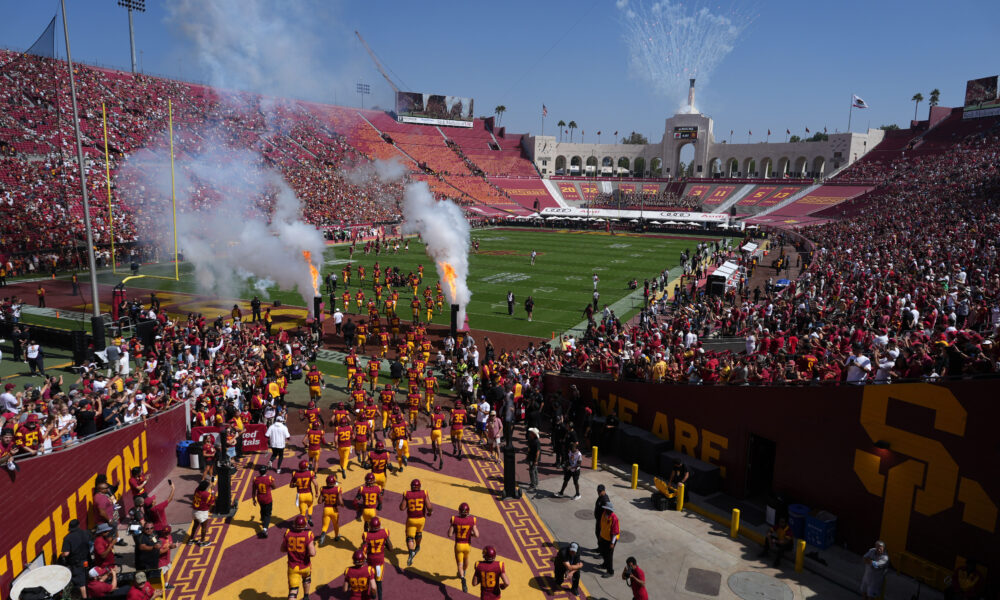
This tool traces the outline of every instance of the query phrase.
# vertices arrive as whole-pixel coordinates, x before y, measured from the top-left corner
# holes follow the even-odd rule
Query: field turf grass
[[[600,309],[605,304],[612,305],[629,294],[628,281],[637,277],[641,286],[643,279],[677,266],[680,252],[697,244],[695,235],[680,238],[650,237],[628,234],[609,235],[604,232],[522,230],[501,228],[473,230],[472,237],[480,243],[478,253],[470,253],[470,271],[467,282],[473,296],[467,308],[470,328],[549,338],[552,332],[560,333],[584,321],[583,309],[592,299],[592,274],[599,275]],[[383,267],[398,266],[403,274],[416,271],[419,264],[424,264],[424,285],[434,286],[439,275],[420,241],[411,238],[408,252],[364,255],[362,243],[356,247],[352,263],[351,298],[360,286],[356,266],[365,265],[368,272],[364,287],[366,297],[372,297],[372,267],[377,260]],[[189,264],[181,267],[181,281],[147,278],[128,282],[130,287],[160,289],[198,294]],[[343,287],[341,272],[349,257],[348,245],[329,246],[324,254],[323,276],[335,271],[338,276],[337,306]],[[269,297],[290,305],[303,306],[305,302],[296,291],[269,289]],[[403,288],[397,311],[404,320],[410,319],[410,288]],[[627,318],[638,310],[640,300],[624,301],[616,310],[619,317]],[[171,265],[143,266],[141,273],[172,275]],[[534,319],[529,323],[522,305],[529,294],[535,299]],[[104,273],[100,276],[101,283],[116,284],[127,274]],[[506,294],[509,289],[514,292],[516,302],[513,316],[507,315]],[[433,323],[448,324],[447,306],[444,313],[434,314]],[[257,292],[249,287],[238,294],[247,300]],[[530,265],[530,254],[533,249],[538,253],[535,266]],[[357,309],[352,300],[351,312]]]

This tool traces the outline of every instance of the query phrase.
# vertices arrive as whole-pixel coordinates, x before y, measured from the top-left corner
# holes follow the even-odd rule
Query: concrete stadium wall
[[[2,501],[3,525],[0,529],[0,599],[10,588],[10,584],[25,567],[40,556],[44,556],[45,564],[53,564],[72,519],[79,519],[82,526],[93,527],[92,506],[94,482],[98,473],[106,474],[110,483],[119,485],[119,497],[126,488],[131,467],[140,466],[148,474],[151,488],[156,486],[176,464],[176,443],[186,437],[185,407],[180,405],[146,420],[99,436],[65,450],[19,461],[20,470],[0,475],[0,497]]]
[[[522,144],[544,178],[554,176],[564,162],[567,176],[574,158],[580,158],[581,174],[585,174],[588,159],[594,158],[599,170],[605,157],[609,157],[617,168],[621,159],[627,160],[628,168],[635,170],[636,159],[642,158],[648,172],[654,160],[662,161],[662,177],[677,177],[680,152],[685,145],[694,145],[694,178],[712,177],[715,160],[725,175],[744,177],[781,177],[784,172],[794,176],[822,177],[854,162],[882,141],[885,131],[870,128],[866,133],[831,133],[827,141],[805,142],[783,142],[729,143],[728,135],[717,141],[714,134],[714,122],[709,116],[698,114],[678,114],[666,119],[664,135],[659,143],[640,145],[569,142],[565,134],[560,142],[557,136],[524,136]],[[697,140],[674,139],[674,127],[698,127]],[[784,132],[776,133],[775,140],[785,140]],[[769,162],[771,166],[767,174],[763,168]],[[739,140],[742,136],[735,133],[732,139]],[[734,160],[738,168],[728,168]],[[578,131],[573,134],[575,139],[581,138]],[[589,139],[597,139],[593,131]],[[755,169],[747,171],[752,162]]]
[[[567,392],[574,383],[585,397],[597,403],[601,414],[615,413],[623,423],[636,426],[669,443],[673,449],[720,467],[723,490],[737,498],[745,497],[751,436],[763,437],[776,443],[772,488],[791,502],[829,511],[838,517],[837,539],[861,553],[877,538],[884,539],[896,566],[915,555],[951,571],[958,557],[971,557],[993,565],[1000,564],[1000,537],[997,533],[1000,484],[996,468],[998,449],[996,428],[1000,418],[1000,406],[995,401],[996,380],[966,380],[937,385],[919,383],[884,385],[820,387],[726,387],[638,383],[547,375],[546,390]]]

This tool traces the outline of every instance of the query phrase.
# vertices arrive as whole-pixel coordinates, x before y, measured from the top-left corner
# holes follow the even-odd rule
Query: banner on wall
[[[1000,565],[1000,478],[995,477],[995,462],[987,458],[996,454],[996,423],[1000,422],[1000,404],[994,401],[997,379],[961,380],[941,385],[925,383],[855,386],[766,387],[692,386],[546,375],[545,391],[571,396],[571,384],[603,415],[615,414],[622,423],[638,427],[672,443],[673,449],[720,468],[725,491],[736,498],[745,497],[755,474],[751,448],[763,440],[774,449],[767,484],[791,503],[801,503],[813,510],[826,510],[838,517],[837,538],[861,553],[876,539],[883,539],[895,564],[899,565],[904,553],[937,564],[935,576],[950,573],[958,557],[974,556],[984,562]]]
[[[539,214],[543,217],[556,217],[560,218],[577,217],[658,220],[664,221],[668,220],[690,222],[727,224],[730,217],[728,213],[708,213],[689,211],[672,211],[617,209],[596,209],[569,207],[552,207],[543,209]]]
[[[92,527],[91,511],[94,483],[98,474],[105,474],[112,485],[117,485],[120,492],[126,490],[129,473],[133,467],[140,466],[147,474],[152,488],[158,485],[176,465],[176,444],[185,438],[186,427],[185,406],[179,405],[140,422],[101,435],[63,450],[18,462],[20,470],[0,475],[0,492],[6,517],[0,531],[0,599],[26,565],[41,557],[46,564],[52,564],[59,551],[71,520],[79,519],[83,527]]]
[[[264,424],[247,424],[243,433],[243,451],[255,453],[264,452],[268,450],[265,433],[267,428]],[[192,427],[191,432],[191,440],[201,440],[202,436],[206,434],[212,435],[218,441],[219,427],[213,426],[208,427]]]

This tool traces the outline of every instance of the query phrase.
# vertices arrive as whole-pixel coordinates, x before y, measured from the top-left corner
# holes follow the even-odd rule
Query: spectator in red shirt
[[[96,534],[93,547],[93,562],[94,566],[103,567],[110,569],[115,568],[115,556],[113,552],[117,539],[116,533],[108,523],[101,523],[96,529]]]
[[[135,573],[135,582],[130,589],[125,600],[152,600],[161,597],[163,594],[162,590],[154,589],[148,581],[145,573],[141,571]]]
[[[637,560],[631,556],[626,559],[626,566],[622,574],[622,579],[631,587],[634,600],[648,600],[648,593],[646,587],[646,580],[644,572],[637,564]]]

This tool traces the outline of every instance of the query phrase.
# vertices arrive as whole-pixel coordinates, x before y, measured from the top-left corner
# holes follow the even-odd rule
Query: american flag
[[[543,103],[542,108],[542,116],[545,117],[548,113],[547,108]]]

